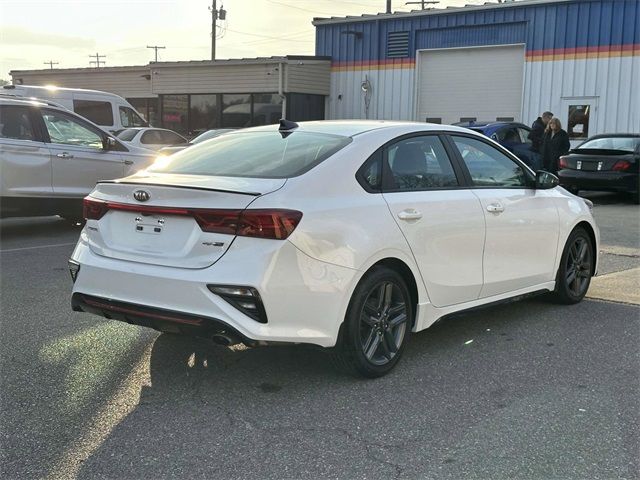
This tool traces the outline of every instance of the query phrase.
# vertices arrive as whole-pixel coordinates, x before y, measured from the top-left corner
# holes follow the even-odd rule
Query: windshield
[[[338,151],[351,142],[350,138],[341,136],[306,132],[293,132],[283,137],[278,131],[270,132],[249,132],[224,135],[205,143],[199,144],[163,159],[152,166],[149,171],[165,173],[262,178],[287,178],[301,175]]]
[[[594,149],[613,150],[617,150],[633,152],[636,147],[640,142],[640,138],[634,137],[608,137],[606,138],[600,138],[589,140],[579,146],[578,149]]]
[[[117,138],[118,138],[124,141],[131,141],[135,137],[138,132],[138,130],[134,129],[125,129],[117,134]]]

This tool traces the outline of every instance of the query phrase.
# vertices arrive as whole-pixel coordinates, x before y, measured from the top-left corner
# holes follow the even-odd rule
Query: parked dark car
[[[225,128],[221,129],[214,129],[205,131],[188,142],[169,146],[162,148],[157,152],[162,155],[169,155],[175,153],[191,146],[229,132],[235,130],[230,128]]]
[[[640,179],[639,169],[640,159],[640,134],[601,134],[590,138],[564,156],[560,157],[558,175],[561,185],[574,193],[583,190],[590,190],[620,192],[629,192],[633,197],[635,202],[639,203]]]
[[[465,127],[480,133],[494,140],[517,156],[535,171],[541,168],[541,163],[538,155],[531,151],[532,142],[528,139],[531,128],[521,123],[515,122],[483,122],[475,121],[473,122],[462,122],[456,123],[453,125]]]

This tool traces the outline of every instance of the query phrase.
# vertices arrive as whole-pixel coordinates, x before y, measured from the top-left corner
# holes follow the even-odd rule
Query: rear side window
[[[175,133],[171,131],[161,131],[162,143],[163,144],[171,145],[176,144],[185,143],[186,139]]]
[[[184,150],[166,158],[164,162],[151,168],[152,171],[167,173],[260,178],[288,178],[303,174],[337,152],[351,142],[351,138],[341,136],[299,131],[283,135],[276,131],[268,132],[247,132],[224,135]]]
[[[633,152],[637,145],[640,144],[640,138],[628,137],[607,137],[603,138],[599,138],[590,140],[577,147],[580,149],[594,149],[617,150]]]
[[[8,138],[22,140],[35,140],[36,138],[33,126],[30,117],[28,108],[8,105],[0,106],[0,138]]]
[[[74,100],[73,103],[75,112],[94,123],[103,126],[112,126],[114,122],[111,102],[94,101],[90,100]]]
[[[154,130],[150,130],[145,132],[144,132],[141,138],[140,142],[143,144],[163,144],[162,136],[160,131]]]
[[[433,135],[406,138],[390,146],[387,150],[387,161],[392,177],[390,189],[394,191],[412,191],[436,188],[444,188],[455,187],[459,184],[450,160],[442,143],[438,137]]]

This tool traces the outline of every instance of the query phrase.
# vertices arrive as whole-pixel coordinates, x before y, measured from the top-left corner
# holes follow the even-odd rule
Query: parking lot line
[[[0,250],[0,253],[7,253],[20,251],[38,249],[47,248],[51,248],[67,246],[75,245],[78,242],[70,242],[72,243],[57,244],[43,245],[39,246],[25,247],[10,249],[8,249]]]

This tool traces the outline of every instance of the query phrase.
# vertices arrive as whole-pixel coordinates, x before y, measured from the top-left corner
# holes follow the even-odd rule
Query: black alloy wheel
[[[593,252],[593,245],[590,237],[582,227],[577,227],[570,235],[564,249],[556,282],[555,296],[561,303],[570,304],[577,303],[583,299],[587,292],[590,284],[595,260]]]
[[[333,356],[336,364],[342,369],[371,378],[379,377],[389,372],[399,360],[404,349],[405,341],[412,324],[414,308],[404,279],[395,271],[385,267],[377,267],[363,278],[352,297],[338,343],[334,349]]]

